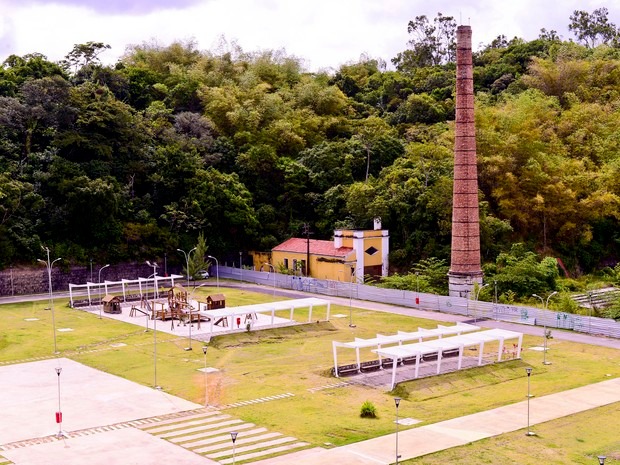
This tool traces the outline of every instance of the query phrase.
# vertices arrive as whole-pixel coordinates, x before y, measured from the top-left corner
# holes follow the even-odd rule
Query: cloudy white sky
[[[419,15],[427,15],[431,20],[439,13],[454,17],[458,24],[472,25],[474,49],[479,44],[487,44],[502,33],[509,38],[516,36],[529,40],[536,38],[541,28],[554,29],[565,39],[574,38],[568,27],[570,14],[577,9],[590,12],[603,6],[608,7],[610,20],[620,26],[620,0],[597,1],[593,0],[297,0],[0,0],[0,62],[11,54],[43,53],[52,61],[60,60],[72,49],[74,44],[94,41],[108,43],[112,48],[101,56],[104,62],[112,64],[122,55],[128,45],[154,41],[164,46],[175,40],[195,40],[201,50],[215,50],[222,37],[228,42],[235,42],[246,51],[273,49],[304,59],[307,69],[338,68],[341,64],[358,61],[362,54],[388,62],[408,45],[407,22]]]

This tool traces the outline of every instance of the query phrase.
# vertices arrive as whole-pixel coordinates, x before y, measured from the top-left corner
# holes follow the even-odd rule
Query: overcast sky
[[[101,55],[102,61],[111,65],[122,55],[128,45],[154,41],[164,46],[175,40],[195,40],[201,50],[215,50],[222,37],[228,42],[235,42],[247,52],[268,49],[285,50],[287,54],[303,59],[307,69],[313,71],[323,68],[337,69],[341,64],[358,61],[362,54],[389,62],[397,53],[406,49],[408,40],[407,23],[418,15],[427,15],[431,20],[440,12],[446,16],[453,16],[458,24],[472,25],[474,50],[480,44],[487,44],[502,33],[509,39],[516,36],[529,40],[536,39],[541,28],[554,29],[564,39],[575,38],[568,28],[569,18],[574,10],[592,11],[603,6],[609,9],[609,20],[620,26],[620,0],[609,0],[605,3],[590,0],[269,0],[0,0],[0,63],[11,54],[43,53],[53,62],[62,59],[76,44],[94,41],[109,44],[113,48]]]

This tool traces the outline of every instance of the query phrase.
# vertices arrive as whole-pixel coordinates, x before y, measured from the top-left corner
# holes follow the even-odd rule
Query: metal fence
[[[470,300],[465,298],[444,296],[408,291],[381,288],[362,284],[287,275],[265,271],[256,271],[223,266],[219,266],[219,277],[274,287],[274,293],[277,288],[296,290],[331,296],[385,303],[401,306],[461,315],[470,317],[474,320],[479,319],[486,319],[572,330],[584,333],[620,338],[620,323],[610,319],[579,315],[540,309],[540,308]]]

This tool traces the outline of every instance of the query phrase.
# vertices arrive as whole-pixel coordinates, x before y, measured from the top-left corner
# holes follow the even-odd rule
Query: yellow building
[[[271,250],[271,263],[276,269],[285,268],[301,276],[309,276],[320,279],[363,282],[365,275],[380,276],[388,276],[389,232],[381,229],[381,224],[380,220],[375,220],[375,230],[335,230],[333,241],[308,239],[304,238],[291,238],[275,247]]]

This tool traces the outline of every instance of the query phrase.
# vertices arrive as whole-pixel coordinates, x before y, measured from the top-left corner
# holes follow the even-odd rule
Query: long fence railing
[[[249,282],[276,288],[296,290],[331,296],[380,302],[401,306],[468,316],[473,320],[486,319],[572,330],[584,333],[620,338],[620,322],[610,319],[559,312],[526,306],[478,301],[463,298],[383,288],[352,282],[326,280],[274,273],[270,271],[257,271],[224,266],[219,266],[219,277]]]

